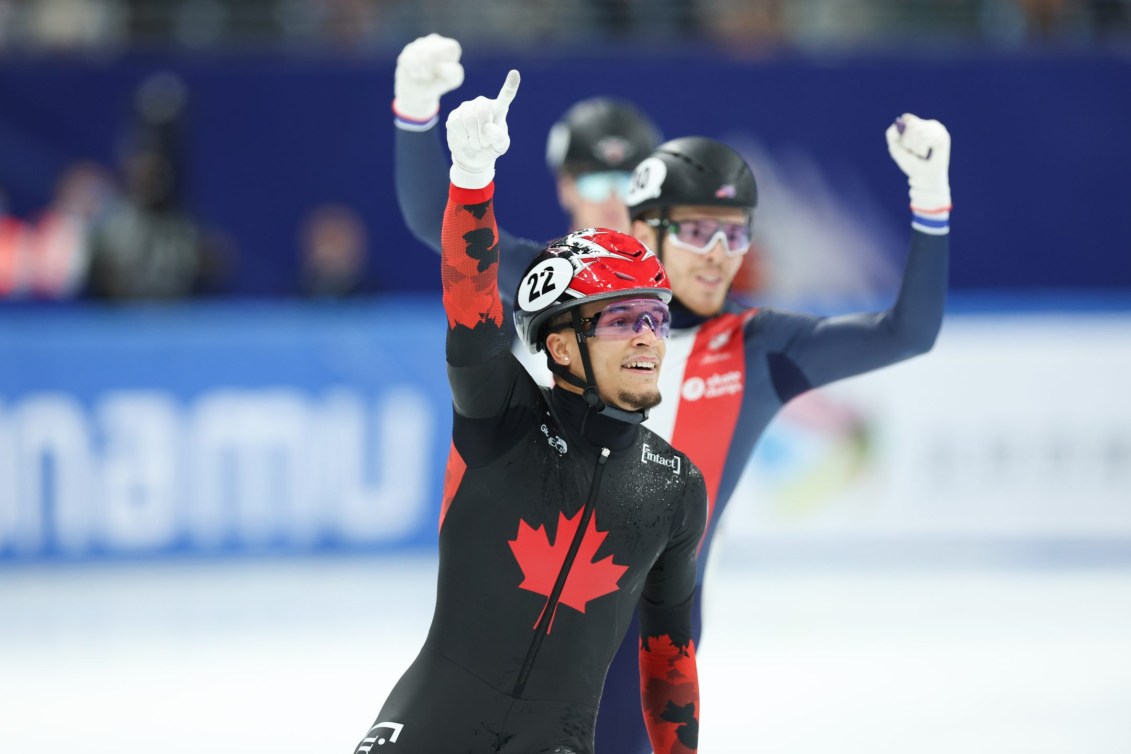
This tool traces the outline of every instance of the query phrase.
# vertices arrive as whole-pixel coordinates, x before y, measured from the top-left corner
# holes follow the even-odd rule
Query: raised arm
[[[641,630],[640,643],[641,695],[645,724],[655,754],[684,754],[697,751],[700,710],[698,681],[694,642],[692,638],[692,613],[696,576],[696,555],[706,521],[707,497],[703,479],[698,469],[688,462],[689,477],[680,517],[668,546],[649,572],[639,605]]]
[[[441,97],[463,84],[464,72],[460,61],[461,49],[457,40],[430,33],[406,45],[397,60],[393,106],[395,117],[395,180],[398,203],[407,226],[416,238],[437,252],[441,251],[442,226],[445,215],[449,164],[436,128]],[[516,238],[503,230],[496,230],[502,255],[498,271],[500,290],[505,301],[509,301],[526,266],[543,245],[533,240]]]
[[[480,97],[462,104],[447,119],[447,138],[452,157],[449,196],[444,221],[441,261],[444,307],[448,322],[446,353],[455,408],[463,417],[497,416],[507,402],[515,375],[526,375],[509,354],[509,338],[504,329],[498,277],[499,249],[492,202],[496,159],[508,150],[510,141],[506,123],[506,114],[519,86],[519,72],[511,70],[496,100]]]
[[[747,340],[753,347],[759,333],[779,333],[782,348],[771,355],[771,366],[779,396],[783,402],[813,387],[889,365],[931,350],[941,327],[945,301],[949,262],[949,215],[951,207],[948,173],[951,137],[941,123],[905,113],[886,132],[890,155],[908,177],[912,216],[912,239],[896,303],[886,311],[829,317],[819,317],[767,311],[751,320],[747,328],[755,335]]]

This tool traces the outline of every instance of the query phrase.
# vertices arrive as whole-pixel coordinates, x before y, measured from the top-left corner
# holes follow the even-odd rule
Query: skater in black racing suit
[[[434,618],[422,651],[396,685],[356,751],[410,754],[502,753],[592,754],[596,713],[606,672],[639,604],[642,703],[651,742],[657,754],[697,751],[699,700],[691,619],[696,553],[706,520],[706,488],[697,467],[640,423],[659,398],[656,385],[670,323],[670,285],[655,255],[633,237],[602,229],[581,230],[550,245],[530,265],[515,296],[515,325],[529,348],[546,350],[557,384],[541,389],[511,353],[497,286],[498,234],[492,206],[494,161],[509,145],[504,116],[518,86],[518,72],[512,72],[496,101],[481,97],[458,107],[448,119],[452,183],[444,221],[442,259],[444,303],[448,321],[447,360],[454,405],[453,440],[441,513],[439,578]]]

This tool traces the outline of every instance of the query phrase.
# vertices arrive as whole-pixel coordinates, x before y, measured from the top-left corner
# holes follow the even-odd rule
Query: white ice
[[[1084,568],[755,566],[721,562],[713,572],[707,606],[708,626],[699,658],[703,699],[701,750],[706,754],[758,752],[764,754],[1123,754],[1131,751],[1131,569]],[[19,754],[78,751],[84,754],[348,753],[363,735],[395,680],[416,654],[431,618],[435,565],[430,556],[5,566],[0,572],[0,753]]]

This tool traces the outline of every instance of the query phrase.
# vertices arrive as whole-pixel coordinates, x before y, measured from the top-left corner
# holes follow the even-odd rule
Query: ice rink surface
[[[768,754],[1125,754],[1131,751],[1131,568],[1078,567],[771,566],[730,563],[723,559],[710,576],[700,667],[703,701],[701,751],[710,754],[757,752]],[[367,729],[393,683],[418,651],[431,617],[436,563],[427,556],[5,566],[0,572],[0,752],[13,754],[73,751],[85,754],[195,754],[208,753],[347,754]]]

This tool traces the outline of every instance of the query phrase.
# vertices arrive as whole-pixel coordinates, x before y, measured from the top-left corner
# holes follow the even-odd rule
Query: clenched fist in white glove
[[[457,187],[473,189],[486,187],[494,179],[496,159],[507,151],[510,141],[506,118],[509,108],[518,90],[520,79],[518,70],[510,70],[496,100],[481,96],[463,103],[449,114],[446,125],[448,145],[452,155],[451,182]]]
[[[410,42],[398,55],[395,73],[393,111],[402,119],[430,127],[431,120],[438,114],[441,96],[460,86],[464,79],[464,70],[460,63],[461,47],[458,41],[433,33]]]
[[[887,129],[886,136],[890,154],[899,167],[908,176],[911,207],[914,214],[913,227],[929,232],[946,233],[951,202],[948,172],[951,146],[950,134],[939,121],[922,119],[912,114],[903,114]]]

